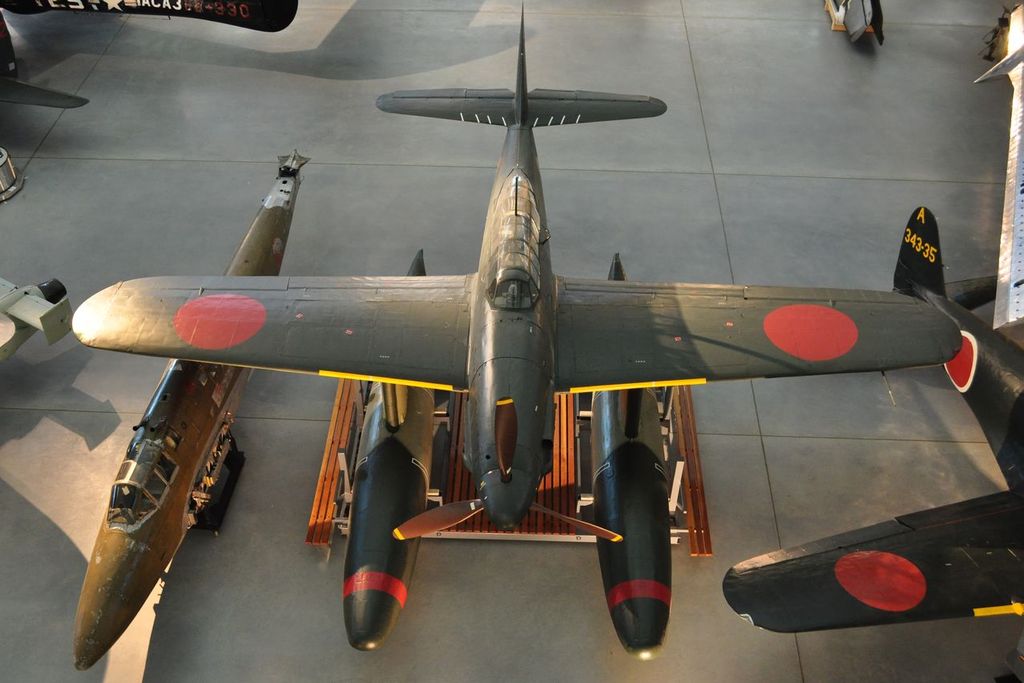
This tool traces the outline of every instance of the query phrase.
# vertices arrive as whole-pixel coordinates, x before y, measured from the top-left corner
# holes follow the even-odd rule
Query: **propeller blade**
[[[518,429],[517,413],[512,399],[504,399],[497,402],[495,409],[495,437],[498,463],[502,474],[502,478],[506,481],[511,469],[517,443]]]
[[[600,538],[614,542],[620,542],[624,539],[621,535],[599,526],[579,519],[564,515],[534,502],[530,508],[532,511],[551,516],[585,531],[591,533]]]
[[[480,499],[470,500],[453,502],[430,509],[415,516],[393,530],[392,535],[399,540],[406,540],[416,538],[449,528],[469,519],[483,511],[483,505]]]

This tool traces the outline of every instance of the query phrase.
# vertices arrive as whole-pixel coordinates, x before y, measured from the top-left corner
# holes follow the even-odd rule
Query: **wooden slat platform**
[[[566,515],[575,516],[576,509],[576,451],[574,398],[568,394],[558,394],[555,398],[556,406],[553,463],[552,471],[542,479],[538,491],[537,500],[540,504]],[[477,497],[472,476],[462,463],[463,427],[462,413],[465,407],[465,394],[455,394],[452,399],[451,418],[451,444],[448,455],[446,502],[472,499]],[[560,535],[574,534],[575,530],[565,523],[531,511],[515,531],[501,532],[482,514],[448,531],[455,532]]]
[[[324,455],[310,517],[306,542],[314,546],[329,547],[334,523],[338,523],[342,533],[347,533],[347,518],[349,486],[347,471],[353,466],[354,448],[362,421],[362,391],[360,382],[341,380],[336,394]],[[672,537],[674,544],[685,534],[689,539],[691,556],[711,556],[712,548],[691,391],[688,386],[669,391],[671,428],[666,453],[673,489],[668,503],[670,512],[682,508],[686,518],[685,530],[673,522]],[[589,459],[580,467],[578,448],[587,448],[589,432],[589,412],[578,415],[577,396],[559,393],[555,397],[555,423],[552,470],[539,484],[537,502],[572,518],[578,515],[578,503],[585,507],[592,500],[591,481],[576,481],[581,476],[588,477]],[[448,430],[447,451],[431,485],[441,491],[440,502],[446,503],[477,498],[472,474],[463,465],[466,394],[451,393],[446,417],[441,413],[439,428]],[[483,514],[455,527],[435,534],[440,537],[554,541],[594,541],[594,536],[581,534],[570,524],[531,511],[515,531],[498,531]],[[435,453],[435,460],[441,460],[443,454]]]
[[[336,514],[336,503],[340,481],[341,467],[340,457],[350,444],[356,424],[358,406],[361,405],[360,383],[349,380],[339,380],[321,467],[307,530],[306,543],[318,547],[329,546]]]
[[[691,556],[712,556],[712,551],[708,515],[697,438],[697,432],[691,387],[685,386],[672,391],[672,408],[673,430],[684,465],[683,472],[683,489]]]

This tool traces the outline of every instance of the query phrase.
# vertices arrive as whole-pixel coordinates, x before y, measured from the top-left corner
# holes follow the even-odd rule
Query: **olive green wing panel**
[[[946,316],[923,301],[895,293],[877,291],[669,284],[559,278],[557,325],[556,390],[590,391],[599,388],[684,384],[718,380],[865,371],[941,363],[951,358],[960,346],[959,330]]]
[[[469,314],[466,276],[449,277],[349,277],[327,278],[269,277],[149,278],[119,283],[98,293],[85,302],[74,315],[74,332],[88,346],[125,352],[235,365],[395,381],[401,383],[465,389]]]

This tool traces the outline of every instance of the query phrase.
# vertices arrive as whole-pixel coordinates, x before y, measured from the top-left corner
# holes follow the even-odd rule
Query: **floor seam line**
[[[73,94],[78,95],[79,93],[94,73],[100,62],[108,53],[111,47],[117,38],[125,28],[127,21],[123,20],[121,24],[101,53],[99,54],[86,75],[75,89]],[[67,109],[60,109],[56,118],[53,123],[46,131],[25,163],[22,170],[26,170],[37,157],[38,153],[62,118]]]
[[[645,175],[681,175],[768,178],[806,180],[932,183],[1002,187],[1005,182],[961,179],[943,179],[820,175],[810,176],[781,173],[762,173],[657,169],[650,170],[618,168],[587,168],[560,166],[545,166],[545,172],[604,173],[615,173]],[[32,158],[42,160],[141,163],[226,164],[273,164],[268,160],[244,159],[135,158],[119,157],[54,156],[34,153]],[[488,170],[493,169],[493,164],[438,164],[416,163],[331,161],[314,161],[309,162],[309,166],[407,168],[474,169]]]
[[[763,433],[761,427],[756,397],[756,393],[752,380],[750,385],[755,417],[758,427],[758,433],[761,446],[763,461],[768,489],[773,521],[779,549],[782,549],[781,537],[781,533],[779,528],[778,517],[767,457],[766,447]]]
[[[680,11],[683,12],[682,23],[694,84],[696,99],[702,127],[715,195],[719,213],[728,267],[730,272],[730,282],[735,285],[735,278],[724,215],[710,143],[709,135],[701,98],[700,89],[687,21],[683,7],[682,0],[680,0]]]

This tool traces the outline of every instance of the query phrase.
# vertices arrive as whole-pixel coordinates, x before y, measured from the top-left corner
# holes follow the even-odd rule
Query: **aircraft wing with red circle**
[[[468,276],[362,277],[222,277],[148,277],[115,284],[90,297],[75,313],[72,330],[86,346],[132,353],[240,366],[283,370],[451,390],[466,389],[467,346],[469,325]]]
[[[943,363],[953,357],[961,343],[958,327],[946,316],[918,298],[892,292],[808,288],[670,284],[559,278],[557,325],[556,390],[578,392],[701,383],[709,381],[867,371]]]
[[[797,632],[969,616],[1024,615],[1020,586],[1024,585],[1024,498],[1010,492],[1003,492],[904,516],[883,523],[750,559],[731,568],[723,581],[723,592],[732,609],[758,627],[780,632]]]

